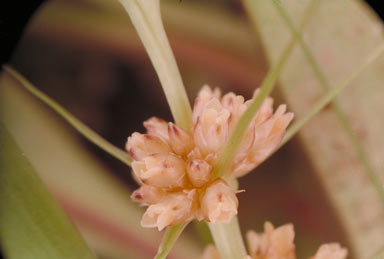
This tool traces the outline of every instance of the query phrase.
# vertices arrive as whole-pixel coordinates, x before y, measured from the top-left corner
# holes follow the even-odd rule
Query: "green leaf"
[[[0,185],[0,239],[6,258],[24,259],[79,258],[96,258],[86,245],[72,224],[68,219],[36,174],[33,168],[13,139],[8,131],[2,126],[0,126],[1,151],[0,160],[1,164]]]

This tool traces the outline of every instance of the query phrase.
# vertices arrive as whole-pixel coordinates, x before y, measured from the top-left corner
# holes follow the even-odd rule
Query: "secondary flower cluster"
[[[144,122],[144,126],[148,130],[146,134],[134,133],[128,139],[126,148],[133,160],[132,165],[134,176],[141,185],[132,195],[133,199],[148,207],[141,221],[143,227],[156,227],[160,230],[168,226],[190,221],[195,218],[199,220],[204,219],[209,222],[229,222],[237,212],[238,202],[235,190],[230,187],[224,179],[212,179],[212,170],[235,127],[237,123],[250,104],[252,100],[244,102],[244,97],[229,93],[222,97],[218,89],[213,90],[205,85],[200,92],[194,104],[193,115],[193,127],[190,132],[180,128],[174,124],[154,117]],[[247,129],[245,136],[238,149],[232,163],[229,177],[239,177],[252,170],[264,160],[277,146],[280,142],[288,125],[293,117],[293,113],[285,113],[287,107],[281,104],[273,114],[273,100],[269,96],[263,103]],[[256,90],[254,97],[258,94]]]
[[[286,224],[275,229],[273,225],[269,222],[264,223],[264,233],[257,233],[253,231],[249,231],[247,234],[247,239],[250,255],[243,259],[295,259],[296,255],[294,241],[294,230],[292,224]],[[343,248],[337,243],[331,243],[327,244],[321,245],[314,256],[310,257],[310,259],[345,259],[347,256],[347,250]],[[220,259],[220,255],[214,246],[210,245],[205,250],[201,259]]]

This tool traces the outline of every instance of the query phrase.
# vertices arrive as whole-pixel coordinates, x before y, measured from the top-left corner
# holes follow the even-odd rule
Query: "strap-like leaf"
[[[33,168],[17,145],[8,131],[2,125],[0,129],[1,146],[0,163],[1,167],[0,182],[0,243],[7,259],[52,259],[82,258],[86,259],[96,258],[86,245],[72,224],[55,201],[42,182],[35,173]]]

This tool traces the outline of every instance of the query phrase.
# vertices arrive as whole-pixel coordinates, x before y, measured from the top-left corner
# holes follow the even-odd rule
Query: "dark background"
[[[2,7],[0,10],[0,31],[1,53],[1,64],[5,63],[9,60],[14,49],[28,21],[35,11],[44,1],[24,1],[21,9],[19,5],[12,5],[10,1],[6,1],[2,3]],[[376,12],[380,16],[383,21],[384,19],[384,8],[381,1],[365,0]],[[185,1],[192,1],[190,0],[182,0]]]

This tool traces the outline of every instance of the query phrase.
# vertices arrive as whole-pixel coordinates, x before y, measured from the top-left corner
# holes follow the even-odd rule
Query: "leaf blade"
[[[0,191],[0,239],[6,256],[11,259],[14,258],[76,258],[95,259],[94,254],[89,250],[77,231],[62,211],[41,181],[36,175],[33,168],[27,160],[11,136],[2,125],[0,131],[0,135],[2,146],[1,158]]]

